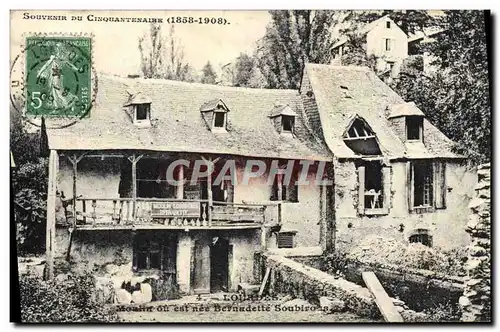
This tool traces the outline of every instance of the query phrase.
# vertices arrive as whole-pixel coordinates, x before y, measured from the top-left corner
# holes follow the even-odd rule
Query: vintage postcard
[[[61,11],[17,10],[10,11],[10,157],[13,248],[13,321],[28,323],[129,322],[294,323],[491,322],[491,269],[490,166],[491,152],[490,85],[491,37],[490,12],[474,10],[314,10],[230,11]]]

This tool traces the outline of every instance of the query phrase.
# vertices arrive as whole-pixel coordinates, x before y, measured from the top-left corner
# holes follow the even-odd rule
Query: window
[[[421,116],[407,116],[406,119],[406,134],[407,140],[421,140],[422,138],[423,124],[423,117]]]
[[[138,121],[142,120],[146,120],[149,119],[150,108],[150,104],[137,104],[136,107],[136,119],[134,119]]]
[[[386,28],[389,29],[391,28],[391,22],[390,21],[386,21]]]
[[[409,237],[409,242],[412,243],[420,243],[426,246],[431,247],[432,247],[432,235],[430,235],[428,230],[424,229],[417,229],[417,231]]]
[[[419,162],[414,164],[414,207],[424,206],[424,207],[433,205],[433,176],[432,163]]]
[[[361,161],[357,163],[359,193],[358,198],[358,212],[360,215],[387,214],[389,211],[389,201],[391,192],[390,188],[391,184],[390,179],[391,170],[390,167],[384,167],[380,161]]]
[[[161,270],[168,274],[175,274],[176,268],[176,244],[175,237],[163,234],[162,235],[146,232],[138,232],[134,237],[133,269],[136,271],[145,270]]]
[[[226,116],[225,112],[214,112],[214,127],[219,128],[224,128],[225,126],[225,116]]]
[[[360,118],[356,118],[349,127],[344,134],[344,141],[347,146],[357,154],[366,155],[380,155],[381,151],[375,135],[375,134],[364,120]]]
[[[294,238],[297,232],[295,231],[282,231],[277,234],[277,247],[280,248],[293,248],[295,247]]]
[[[283,132],[293,132],[295,116],[286,115],[282,115],[282,128]]]
[[[386,38],[385,41],[385,51],[391,51],[392,49],[392,40],[388,38]]]
[[[277,174],[274,180],[271,190],[271,195],[270,200],[273,201],[296,202],[298,202],[298,185],[294,182],[296,182],[294,178],[290,179],[290,184],[285,184],[284,181],[285,176],[281,174]]]
[[[437,160],[419,160],[417,161],[409,161],[407,165],[408,181],[410,185],[408,189],[408,196],[410,211],[419,212],[431,212],[435,209],[442,209],[446,208],[446,194],[447,190],[446,181],[446,165],[444,162]]]

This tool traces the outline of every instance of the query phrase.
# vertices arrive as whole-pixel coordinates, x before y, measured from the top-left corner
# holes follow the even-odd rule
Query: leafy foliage
[[[240,53],[240,54],[236,60],[234,67],[234,71],[232,76],[232,86],[242,87],[261,88],[265,86],[265,79],[257,65],[257,61],[256,58],[244,53]]]
[[[266,80],[268,88],[298,89],[300,83],[304,66],[306,62],[319,63],[329,63],[331,55],[330,51],[331,45],[330,30],[335,18],[334,12],[320,10],[314,11],[306,10],[281,11],[270,11],[272,19],[266,30],[266,34],[262,39],[256,54],[259,68]]]
[[[461,276],[465,275],[464,264],[467,260],[468,252],[466,247],[462,247],[449,250],[442,250],[438,248],[431,248],[419,243],[406,243],[402,241],[373,235],[365,238],[356,246],[348,249],[344,252],[326,256],[325,263],[333,269],[328,271],[334,273],[336,267],[343,266],[350,261],[356,261],[374,264],[389,265],[396,265],[409,268],[430,270],[441,274]],[[367,251],[363,248],[371,248]]]
[[[491,158],[491,114],[485,29],[483,12],[478,11],[446,11],[444,16],[437,23],[445,32],[437,35],[435,43],[430,43],[423,49],[435,58],[432,64],[438,69],[433,73],[429,74],[422,72],[418,74],[403,72],[400,79],[392,88],[406,100],[414,101],[424,112],[431,122],[450,138],[458,143],[457,152],[465,154],[473,161],[477,163],[488,162]]]
[[[193,82],[194,82],[193,70],[189,64],[184,62],[184,52],[182,44],[180,40],[175,37],[175,29],[172,24],[167,37],[163,36],[161,24],[150,24],[149,32],[139,38],[138,46],[141,56],[141,69],[145,78],[157,78]]]
[[[202,70],[202,76],[200,82],[206,84],[215,84],[217,79],[217,76],[213,68],[211,63],[208,61],[205,65]]]
[[[11,151],[14,157],[16,167],[11,174],[11,183],[13,192],[14,208],[13,212],[16,223],[16,236],[19,253],[24,254],[28,253],[32,254],[43,253],[45,242],[46,208],[47,191],[48,167],[47,158],[41,158],[37,156],[40,154],[40,132],[32,133],[27,132],[20,116],[15,110],[11,110]]]
[[[91,275],[77,276],[73,276],[69,275],[69,279],[62,281],[53,280],[51,281],[46,281],[30,276],[24,276],[20,278],[21,318],[23,322],[32,323],[41,323],[54,322],[63,323],[86,322],[112,322],[119,321],[116,313],[110,308],[98,300],[93,278]]]

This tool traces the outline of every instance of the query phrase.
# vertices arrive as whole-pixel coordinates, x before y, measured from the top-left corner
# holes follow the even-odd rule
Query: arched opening
[[[426,246],[431,247],[432,247],[432,236],[429,231],[430,230],[424,229],[416,229],[409,237],[409,242],[412,243],[420,243]]]

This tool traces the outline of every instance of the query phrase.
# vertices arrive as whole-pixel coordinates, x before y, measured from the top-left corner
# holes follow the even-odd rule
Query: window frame
[[[391,38],[386,38],[388,37],[384,38],[384,52],[392,52],[393,50],[393,39]]]
[[[382,196],[382,206],[375,208],[365,206],[365,200],[367,192],[365,188],[366,184],[366,175],[365,177],[366,165],[361,165],[357,166],[358,180],[358,214],[362,216],[367,216],[388,215],[390,211],[390,204],[392,192],[391,191],[391,166],[385,165],[382,164],[380,168],[381,184],[381,191],[380,195]],[[375,160],[370,162],[376,162]]]
[[[212,131],[221,131],[225,132],[226,131],[227,121],[227,112],[224,108],[220,108],[212,111],[213,112],[212,121]],[[218,114],[220,117],[221,113],[223,117],[223,122],[222,126],[216,126],[216,119]]]
[[[423,141],[423,130],[424,120],[422,116],[415,115],[413,116],[405,116],[405,137],[406,141],[413,142],[418,142]],[[409,124],[412,123],[418,125],[418,138],[410,138],[409,135]]]
[[[135,104],[134,107],[134,122],[137,123],[143,123],[151,120],[151,103],[142,103],[140,104]],[[139,111],[139,107],[147,107],[146,112],[146,117],[143,119],[139,119],[138,117]]]
[[[162,264],[163,260],[163,245],[161,241],[157,239],[143,235],[144,236],[137,236],[134,240],[134,262],[133,267],[134,271],[138,272],[149,271],[161,271],[163,268]],[[151,260],[152,254],[159,254],[159,266],[155,267],[151,265]],[[146,263],[146,267],[139,267],[139,263],[143,257],[140,256],[145,256]],[[145,246],[146,250],[142,250],[141,246]],[[157,249],[152,250],[153,247],[157,247]]]
[[[291,115],[281,115],[281,127],[282,133],[288,133],[293,134],[295,131],[295,116]],[[287,120],[291,121],[291,125],[290,130],[286,130],[285,127],[286,120]]]
[[[277,174],[274,178],[273,183],[271,187],[271,191],[270,200],[273,201],[280,201],[286,203],[299,203],[299,195],[298,184],[296,183],[293,185],[283,185],[284,178],[284,174]],[[295,181],[293,175],[291,181]],[[295,188],[291,191],[290,188]]]
[[[447,189],[448,191],[446,176],[446,162],[441,160],[428,160],[417,160],[407,161],[407,193],[408,209],[410,213],[422,213],[433,212],[439,209],[446,209],[447,195]],[[415,190],[415,180],[414,167],[415,163],[429,163],[428,168],[432,173],[432,181],[430,182],[432,186],[431,192],[432,196],[432,201],[427,205],[415,206],[414,200]]]
[[[132,269],[134,273],[142,274],[155,273],[162,272],[160,273],[176,274],[177,256],[177,246],[176,237],[171,234],[163,236],[157,233],[145,232],[138,231],[133,237],[133,256]],[[159,266],[152,265],[152,254],[158,255],[158,260]],[[146,267],[139,267],[139,262],[144,258],[146,261]]]
[[[386,21],[386,27],[387,29],[391,29],[391,21]]]

